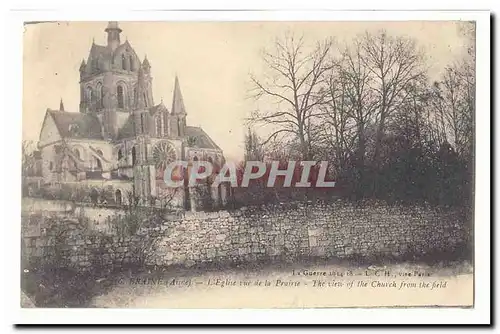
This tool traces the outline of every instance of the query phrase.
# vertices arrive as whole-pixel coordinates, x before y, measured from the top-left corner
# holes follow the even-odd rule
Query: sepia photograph
[[[464,20],[404,20],[395,21],[24,21],[22,68],[22,144],[22,170],[20,286],[21,308],[248,309],[474,307],[474,238],[475,222],[476,136],[476,22]]]

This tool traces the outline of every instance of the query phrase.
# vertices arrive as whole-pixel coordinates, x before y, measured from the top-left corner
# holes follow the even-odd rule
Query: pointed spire
[[[85,70],[86,66],[86,64],[84,59],[83,58],[79,69],[80,71],[81,72]]]
[[[186,114],[185,108],[178,78],[177,74],[175,77],[174,91],[173,95],[172,110],[172,114]]]
[[[60,102],[59,111],[65,111],[64,108],[64,106],[62,98],[61,97]]]
[[[149,61],[147,57],[147,55],[146,55],[143,61],[142,65],[146,72],[150,72],[149,71],[151,67]]]

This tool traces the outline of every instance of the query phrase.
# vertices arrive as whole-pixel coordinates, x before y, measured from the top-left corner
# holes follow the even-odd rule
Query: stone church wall
[[[188,266],[211,263],[233,264],[256,261],[293,261],[299,259],[324,258],[355,258],[373,259],[378,257],[407,259],[437,253],[452,253],[470,242],[470,228],[464,223],[465,219],[458,211],[427,208],[411,208],[391,207],[383,205],[366,208],[357,208],[348,203],[339,201],[333,204],[311,205],[263,206],[230,211],[187,213],[182,217],[158,223],[153,227],[140,229],[136,235],[126,237],[95,235],[89,236],[77,234],[58,245],[50,235],[25,242],[27,256],[44,256],[46,260],[54,256],[56,249],[61,259],[58,263],[83,269],[98,267],[121,267],[129,264],[167,266],[173,265]]]

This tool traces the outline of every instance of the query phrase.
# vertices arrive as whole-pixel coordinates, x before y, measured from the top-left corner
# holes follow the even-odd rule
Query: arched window
[[[122,69],[125,70],[127,69],[126,64],[126,58],[124,54],[122,54]]]
[[[162,131],[161,116],[157,116],[155,122],[156,120],[156,133],[158,137],[161,137],[162,135]]]
[[[94,167],[98,170],[102,170],[102,164],[100,159],[96,158],[95,159],[95,165]]]
[[[198,157],[196,155],[193,159],[193,161],[198,161]]]
[[[49,170],[52,171],[53,169],[53,164],[52,160],[49,164]]]
[[[123,86],[119,85],[117,87],[117,92],[118,108],[124,109],[124,90]]]
[[[103,108],[104,108],[104,86],[101,85],[100,92],[100,107]]]
[[[80,150],[79,152],[78,148],[75,148],[74,151],[75,156],[79,159],[81,159]]]
[[[146,93],[143,93],[144,100],[145,106],[146,107],[148,107],[148,102]]]
[[[102,84],[100,83],[97,84],[96,93],[97,107],[100,108],[102,108]]]
[[[142,117],[140,117],[141,125],[141,133],[144,133],[145,131],[145,123],[144,116],[146,116],[142,113],[140,116]]]
[[[132,164],[135,165],[136,163],[136,149],[134,146],[132,149]]]
[[[115,193],[115,201],[117,205],[121,205],[122,203],[122,195],[120,190],[118,188]]]
[[[123,157],[123,153],[121,149],[119,149],[118,152],[118,160],[121,160]]]
[[[89,105],[92,104],[93,100],[93,92],[92,87],[88,86],[86,89],[86,98],[87,102]]]
[[[130,56],[129,59],[130,65],[130,69],[131,71],[135,71],[135,64],[132,56]]]
[[[163,121],[164,131],[164,135],[169,135],[169,129],[168,125],[169,121],[168,117],[163,116],[165,117],[163,117],[164,123]]]

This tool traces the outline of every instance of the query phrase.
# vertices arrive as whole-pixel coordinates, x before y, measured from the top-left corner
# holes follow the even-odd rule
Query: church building
[[[42,161],[42,177],[44,186],[57,186],[87,192],[88,200],[92,202],[118,205],[129,204],[131,200],[140,205],[163,207],[170,205],[193,209],[193,190],[186,188],[169,189],[163,181],[163,172],[166,165],[175,160],[195,161],[202,160],[221,166],[225,162],[223,152],[202,128],[186,125],[187,110],[184,104],[179,81],[176,76],[170,110],[163,102],[155,104],[152,91],[152,66],[146,57],[141,61],[128,40],[122,43],[120,39],[121,30],[117,22],[109,22],[105,30],[107,34],[107,45],[92,44],[87,60],[82,60],[80,67],[80,97],[79,112],[66,111],[62,101],[58,110],[47,109],[40,134],[38,145]],[[227,200],[228,189],[223,185],[215,189],[207,188],[214,206],[224,206]]]

